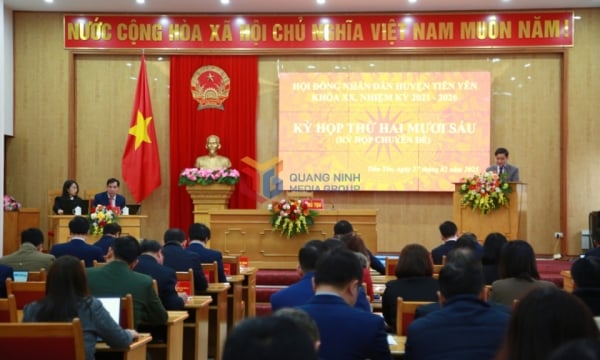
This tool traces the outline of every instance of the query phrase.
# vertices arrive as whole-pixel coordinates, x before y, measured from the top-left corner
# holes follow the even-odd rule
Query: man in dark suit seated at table
[[[133,270],[150,276],[157,281],[159,295],[164,307],[168,310],[182,310],[187,299],[185,292],[178,294],[175,287],[177,280],[175,270],[163,265],[162,247],[158,241],[145,239],[141,243],[141,254],[136,265]]]
[[[336,249],[323,255],[317,262],[314,280],[316,293],[311,300],[299,308],[305,311],[314,319],[318,326],[321,339],[319,358],[325,360],[350,359],[369,359],[374,360],[391,359],[390,349],[388,344],[384,321],[382,317],[352,307],[356,302],[361,287],[363,270],[359,259],[354,253],[346,249]]]
[[[164,256],[163,264],[177,271],[186,272],[190,269],[193,269],[194,281],[194,286],[195,294],[200,294],[207,289],[208,285],[201,266],[202,261],[199,255],[194,252],[184,249],[185,235],[181,229],[175,228],[170,228],[164,234],[163,258]]]
[[[315,292],[313,286],[313,282],[316,264],[319,258],[330,249],[322,240],[309,240],[303,247],[299,249],[298,256],[299,265],[298,271],[302,277],[298,282],[287,287],[273,294],[270,299],[272,310],[274,312],[280,309],[288,307],[295,307],[303,305],[309,301],[314,296]],[[354,307],[370,312],[372,311],[371,306],[364,290],[361,286],[359,295]],[[343,242],[340,246],[344,246]]]
[[[221,252],[211,249],[206,247],[207,243],[211,236],[211,231],[207,226],[201,223],[192,223],[189,228],[189,236],[190,242],[187,250],[197,253],[200,257],[202,263],[211,263],[215,261],[217,262],[218,272],[218,282],[228,282],[224,270],[223,261]]]
[[[335,238],[340,238],[343,236],[354,232],[353,227],[351,223],[345,220],[340,220],[335,224],[333,229]],[[385,267],[378,258],[373,255],[369,249],[367,251],[369,256],[369,260],[370,268],[376,271],[382,275],[386,275],[386,271]]]
[[[71,255],[85,261],[86,267],[93,267],[93,260],[100,262],[105,262],[104,255],[100,248],[86,243],[86,239],[90,226],[88,220],[81,216],[76,216],[69,222],[70,238],[69,242],[60,244],[54,244],[49,252],[56,257],[64,255]]]
[[[508,325],[510,314],[483,301],[484,280],[482,266],[478,257],[471,249],[462,248],[451,251],[448,255],[446,264],[440,272],[438,281],[440,302],[442,308],[412,322],[408,327],[404,360],[439,358],[474,360],[485,359],[492,359],[499,348]]]
[[[109,223],[104,226],[103,230],[103,234],[101,238],[93,244],[101,249],[106,257],[110,248],[114,240],[120,236],[122,230],[121,226],[117,223]]]
[[[134,323],[136,330],[140,323],[151,325],[165,325],[168,317],[165,309],[153,288],[152,277],[132,270],[136,263],[140,254],[140,245],[136,238],[129,236],[116,238],[112,245],[113,258],[104,266],[86,269],[89,289],[92,296],[99,297],[122,297],[128,294],[132,294],[134,305]]]
[[[431,251],[433,263],[437,265],[443,264],[442,263],[443,256],[448,254],[455,246],[458,236],[458,229],[455,223],[451,221],[445,221],[439,225],[439,230],[443,244],[435,248]]]
[[[13,253],[0,258],[0,264],[12,267],[15,271],[38,271],[43,268],[48,270],[55,259],[54,255],[42,253],[42,248],[44,236],[41,230],[37,228],[30,228],[21,232],[21,244],[20,249]]]
[[[93,207],[96,207],[97,205],[101,205],[113,207],[117,207],[121,209],[126,206],[126,200],[124,196],[117,194],[120,186],[120,181],[115,178],[109,178],[106,183],[108,189],[104,192],[99,193],[94,196],[93,203]]]

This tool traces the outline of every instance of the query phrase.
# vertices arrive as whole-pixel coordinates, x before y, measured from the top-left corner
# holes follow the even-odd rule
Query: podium
[[[186,188],[192,200],[194,207],[193,211],[195,223],[202,223],[210,226],[209,210],[219,210],[228,209],[229,200],[235,188],[235,185],[221,184],[212,184],[208,185],[188,185]]]
[[[12,253],[20,248],[21,240],[21,232],[30,227],[39,228],[40,224],[40,209],[36,208],[22,208],[17,211],[4,211],[3,247],[3,255],[7,255]]]
[[[52,228],[54,231],[53,243],[49,247],[55,244],[68,242],[70,237],[70,231],[68,225],[71,219],[73,219],[73,215],[52,215],[48,217],[52,223]],[[148,217],[145,215],[120,215],[118,218],[118,223],[122,229],[121,234],[134,236],[136,239],[140,240],[141,236],[141,221]],[[90,235],[88,234],[86,238],[86,242],[93,245],[102,235]]]
[[[525,240],[525,233],[526,205],[527,201],[526,194],[526,184],[520,183],[509,183],[512,191],[508,196],[509,201],[508,206],[501,206],[485,215],[476,209],[474,210],[469,207],[462,207],[461,202],[462,196],[460,193],[460,188],[463,183],[455,183],[455,189],[453,197],[453,218],[460,232],[471,232],[477,235],[478,239],[482,242],[489,233],[494,232],[502,233],[510,240],[518,239]]]

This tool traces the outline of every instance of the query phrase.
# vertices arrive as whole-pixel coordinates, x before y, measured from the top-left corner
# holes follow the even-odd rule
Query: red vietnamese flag
[[[136,201],[140,202],[144,199],[155,189],[161,184],[160,167],[160,161],[158,151],[157,139],[154,124],[147,78],[145,59],[142,54],[141,64],[139,73],[130,126],[122,159],[122,169],[123,179],[127,184]]]

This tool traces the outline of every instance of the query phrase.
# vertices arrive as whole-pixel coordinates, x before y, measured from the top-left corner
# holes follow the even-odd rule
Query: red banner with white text
[[[280,49],[287,51],[310,49],[403,49],[426,48],[486,48],[509,47],[562,47],[573,46],[574,25],[572,11],[539,11],[535,12],[494,12],[430,14],[314,15],[244,15],[240,16],[222,15],[217,16],[155,15],[64,15],[64,40],[66,49],[155,49],[192,50],[213,49],[239,51]]]

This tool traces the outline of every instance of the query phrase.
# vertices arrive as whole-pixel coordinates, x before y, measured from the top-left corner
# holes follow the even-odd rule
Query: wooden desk
[[[257,269],[253,267],[243,267],[240,272],[245,278],[243,282],[242,293],[242,297],[244,301],[245,311],[245,317],[252,317],[256,316],[256,275]]]
[[[20,235],[23,230],[33,227],[38,228],[40,227],[40,210],[36,208],[22,208],[18,211],[4,211],[3,238],[3,255],[11,254],[19,249],[21,242],[21,237]]]
[[[244,275],[232,275],[227,277],[227,281],[229,282],[231,286],[228,292],[228,331],[234,326],[242,319],[242,315],[244,311],[242,307],[243,295],[243,282],[245,279]]]
[[[385,285],[388,282],[394,280],[395,280],[398,278],[394,275],[373,275],[375,276],[371,276],[371,277],[373,284],[381,284]]]
[[[189,312],[194,312],[195,316],[194,323],[189,323],[194,330],[194,355],[193,359],[200,360],[208,360],[209,328],[209,305],[212,301],[212,296],[190,296],[186,302],[185,307]],[[183,325],[187,327],[188,323]]]
[[[223,347],[227,334],[227,296],[230,285],[229,283],[210,283],[202,295],[210,295],[212,298],[212,302],[209,308],[209,356],[214,354],[215,360],[221,360]]]
[[[391,353],[394,358],[402,358],[405,352],[405,348],[406,338],[405,336],[400,336],[389,334],[388,336],[392,338],[396,343],[397,344],[389,344],[390,349]]]
[[[70,232],[68,226],[69,221],[73,218],[73,215],[50,215],[49,218],[52,222],[52,227],[54,230],[53,244],[50,244],[50,248],[55,243],[63,243],[69,241]],[[142,220],[148,217],[145,215],[122,215],[118,217],[118,223],[122,229],[121,235],[131,235],[139,239],[141,238],[141,230]],[[100,237],[99,235],[88,235],[86,241],[88,243],[92,244],[97,241]]]
[[[559,273],[562,275],[563,279],[563,289],[569,293],[573,292],[575,286],[574,283],[570,270],[564,270]]]
[[[158,348],[162,349],[166,349],[166,360],[182,360],[183,356],[183,330],[184,320],[189,317],[188,311],[167,311],[168,317],[166,327],[167,325],[167,330],[166,343],[155,343],[147,345],[149,349],[154,349]]]
[[[96,345],[96,352],[116,352],[123,353],[123,360],[146,360],[147,345],[153,338],[148,334],[140,333],[138,338],[126,349],[119,349],[111,348],[104,342],[98,342]]]

